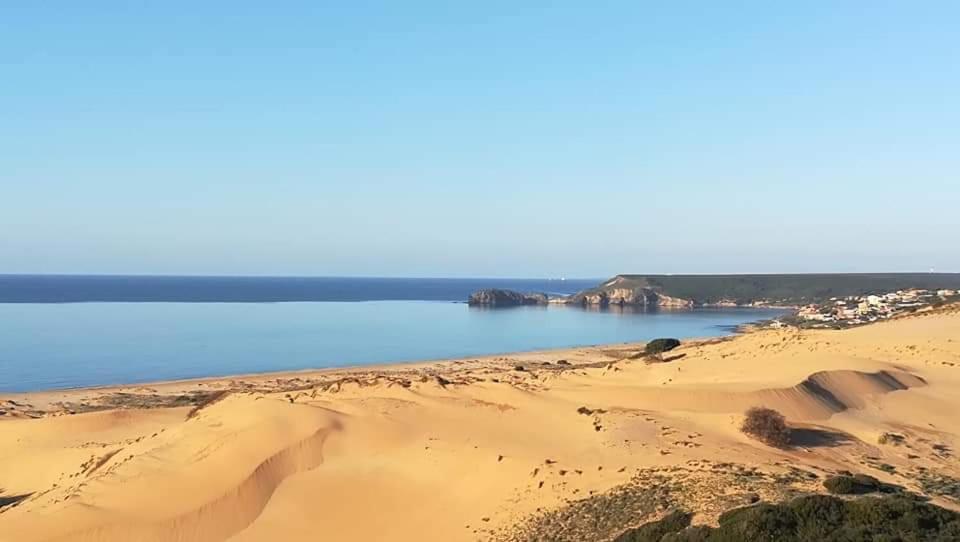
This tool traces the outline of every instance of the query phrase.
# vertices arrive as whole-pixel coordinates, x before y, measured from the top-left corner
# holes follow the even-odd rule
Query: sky
[[[943,1],[521,2],[322,2],[97,2],[5,2],[0,8],[0,273],[85,273],[475,277],[604,277],[619,273],[732,273],[960,270],[960,3]]]

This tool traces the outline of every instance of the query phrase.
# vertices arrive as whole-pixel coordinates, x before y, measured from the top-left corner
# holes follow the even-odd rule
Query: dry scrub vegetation
[[[773,409],[761,407],[753,407],[746,412],[744,421],[741,427],[742,432],[770,446],[778,448],[787,448],[790,444],[791,432],[783,415]]]

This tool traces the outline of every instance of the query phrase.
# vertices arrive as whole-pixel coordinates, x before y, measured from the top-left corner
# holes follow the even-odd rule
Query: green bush
[[[871,476],[863,474],[857,474],[855,475],[843,475],[833,476],[826,479],[823,484],[829,493],[839,495],[859,495],[871,493],[902,493],[905,489],[901,486],[882,482]]]
[[[647,353],[660,353],[669,351],[680,346],[680,340],[673,338],[660,338],[649,341],[644,348]]]
[[[645,347],[644,353],[649,356],[660,356],[664,353],[679,347],[681,343],[678,339],[672,338],[658,338],[647,343]]]
[[[766,539],[778,541],[785,540],[798,530],[798,522],[796,516],[792,511],[786,508],[771,504],[759,504],[754,506],[734,510],[723,514],[719,519],[719,534],[723,535],[719,540],[755,540]],[[717,535],[713,535],[707,540],[713,540]]]
[[[710,527],[702,525],[688,527],[681,531],[674,533],[670,533],[661,538],[659,542],[705,542],[709,541],[714,529]]]
[[[856,482],[851,476],[835,476],[826,479],[823,483],[824,486],[829,493],[839,495],[848,495],[871,492],[869,489],[864,491],[861,485]]]

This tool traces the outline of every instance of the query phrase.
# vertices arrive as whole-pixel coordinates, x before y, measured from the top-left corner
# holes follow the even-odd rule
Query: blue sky
[[[0,272],[254,274],[425,276],[604,276],[625,272],[770,272],[920,270],[960,271],[960,4],[953,2],[249,2],[63,2],[12,2],[0,8]]]

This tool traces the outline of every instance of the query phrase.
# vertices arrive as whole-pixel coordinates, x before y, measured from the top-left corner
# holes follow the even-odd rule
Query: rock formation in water
[[[481,306],[493,306],[502,307],[528,305],[538,305],[548,303],[548,296],[544,294],[539,294],[523,293],[509,290],[497,289],[484,289],[476,292],[471,295],[468,300],[468,305]]]
[[[617,277],[596,288],[577,293],[567,298],[567,303],[572,304],[598,306],[621,305],[639,306],[653,308],[661,307],[666,308],[692,308],[695,304],[692,300],[679,298],[666,295],[651,287],[645,286],[636,286],[629,284],[627,280],[621,277]]]

